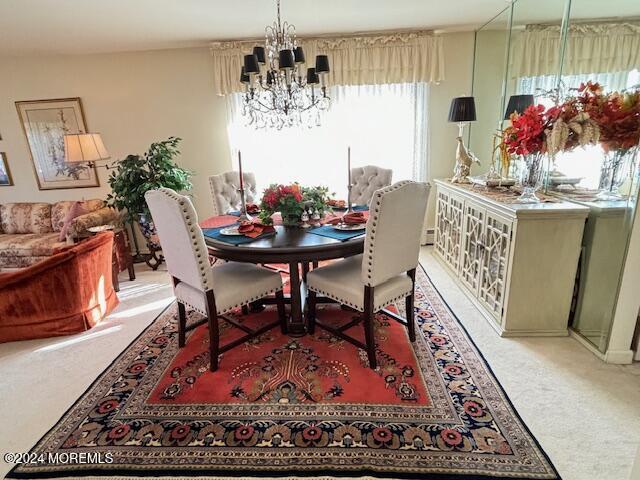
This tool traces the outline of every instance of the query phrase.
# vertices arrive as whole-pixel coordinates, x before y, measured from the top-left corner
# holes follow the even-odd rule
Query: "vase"
[[[145,214],[138,214],[138,222],[140,229],[148,244],[155,247],[159,247],[157,240],[157,232],[154,224],[152,220]]]
[[[620,192],[620,188],[630,176],[635,165],[635,161],[638,150],[637,146],[623,150],[613,150],[606,153],[601,168],[599,184],[599,191],[597,198],[604,201],[612,201],[624,199],[625,195]]]
[[[282,224],[285,226],[299,226],[300,222],[300,218],[299,216],[294,214],[292,215],[282,214]]]
[[[516,203],[539,203],[540,199],[535,195],[542,185],[544,175],[544,161],[545,155],[539,152],[522,156],[520,175],[520,186],[522,190],[520,197],[516,201]]]

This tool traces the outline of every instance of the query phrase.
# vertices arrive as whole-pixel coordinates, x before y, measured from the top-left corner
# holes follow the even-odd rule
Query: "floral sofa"
[[[43,203],[11,203],[0,205],[0,269],[7,268],[22,268],[50,257],[56,250],[68,244],[66,240],[60,241],[60,233],[63,227],[65,218],[75,201],[62,201],[53,204]],[[84,202],[84,206],[89,212],[72,220],[67,232],[67,238],[76,238],[89,227],[111,223],[119,219],[116,211],[107,207],[102,200],[95,199]]]

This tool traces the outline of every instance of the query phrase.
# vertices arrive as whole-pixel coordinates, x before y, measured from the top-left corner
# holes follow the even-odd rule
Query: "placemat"
[[[236,223],[231,223],[231,224],[215,228],[208,228],[202,229],[204,236],[215,240],[234,245],[240,245],[250,243],[256,240],[262,239],[276,234],[276,232],[271,232],[265,233],[255,238],[245,237],[247,236],[235,235],[231,236],[223,235],[219,232],[224,228],[236,225]]]
[[[331,225],[325,225],[325,226],[313,228],[308,230],[308,233],[331,238],[336,239],[341,241],[345,241],[365,234],[365,229],[354,231],[343,231],[337,230]]]

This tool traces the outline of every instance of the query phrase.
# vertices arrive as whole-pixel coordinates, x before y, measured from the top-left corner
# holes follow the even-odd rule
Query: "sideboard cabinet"
[[[483,191],[467,185],[459,186],[444,180],[436,180],[436,219],[434,249],[437,257],[444,263],[451,274],[457,278],[461,287],[501,336],[559,336],[568,334],[568,321],[584,226],[589,211],[587,207],[564,201],[550,203],[528,204],[506,203]]]

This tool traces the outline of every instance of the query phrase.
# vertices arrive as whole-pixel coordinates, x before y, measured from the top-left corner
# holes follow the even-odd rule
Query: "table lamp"
[[[454,176],[451,181],[455,183],[469,183],[467,177],[470,172],[471,164],[475,162],[479,164],[479,162],[473,153],[468,150],[463,141],[464,127],[466,123],[476,120],[476,113],[474,97],[470,96],[464,97],[457,97],[452,100],[449,112],[448,122],[458,122],[459,131],[457,139],[456,160],[456,165],[454,171]]]
[[[90,167],[95,167],[97,161],[109,160],[110,156],[106,149],[99,133],[79,133],[75,134],[64,134],[64,151],[65,155],[64,159],[65,163],[85,163]]]
[[[534,96],[530,94],[522,94],[520,95],[514,95],[510,96],[506,110],[505,109],[504,120],[509,120],[512,113],[516,112],[520,114],[524,112],[526,108],[534,104]]]

